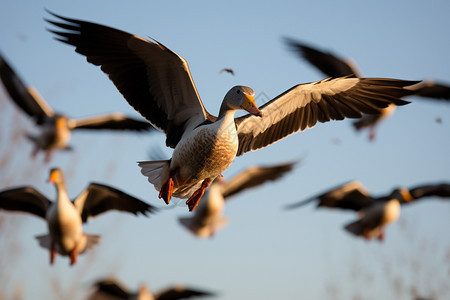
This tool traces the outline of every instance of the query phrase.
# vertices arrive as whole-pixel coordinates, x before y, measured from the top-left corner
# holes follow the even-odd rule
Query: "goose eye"
[[[240,90],[237,90],[237,94],[240,94]]]

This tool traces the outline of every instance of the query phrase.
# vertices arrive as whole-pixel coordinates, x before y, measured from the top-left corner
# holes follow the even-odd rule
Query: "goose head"
[[[142,284],[139,287],[138,293],[136,299],[139,300],[152,300],[156,299],[154,297],[147,286],[148,285]]]
[[[235,86],[228,91],[224,98],[220,111],[219,116],[223,115],[226,111],[233,110],[237,110],[241,109],[245,110],[251,114],[257,116],[262,117],[262,112],[258,108],[255,102],[254,93],[253,89],[249,87],[243,86]]]
[[[413,201],[414,199],[409,190],[405,188],[397,188],[392,192],[391,197],[396,199],[401,203],[408,203]]]
[[[56,185],[64,184],[64,176],[62,170],[58,168],[54,168],[50,170],[49,178],[48,178],[47,182],[52,183]]]

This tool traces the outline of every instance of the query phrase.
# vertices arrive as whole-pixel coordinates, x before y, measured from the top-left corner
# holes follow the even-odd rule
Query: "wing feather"
[[[328,207],[333,208],[348,209],[356,211],[359,211],[373,204],[375,200],[366,189],[359,181],[352,181],[338,186],[329,190],[324,193],[314,196],[302,201],[288,205],[285,209],[291,209],[300,207],[314,201],[318,201],[317,207]]]
[[[167,134],[166,144],[171,147],[175,147],[187,127],[192,128],[209,118],[216,119],[205,110],[196,89],[187,63],[183,58],[160,43],[144,39],[126,32],[97,24],[63,17],[50,12],[49,13],[65,22],[46,21],[64,31],[49,30],[55,34],[57,40],[76,47],[75,51],[80,54],[86,56],[88,62],[101,67],[102,71],[107,74],[116,87],[131,106],[156,127]]]
[[[132,213],[136,215],[140,213],[144,215],[148,213],[154,213],[157,209],[157,208],[123,192],[115,188],[106,185],[95,183],[91,183],[86,190],[85,190],[73,201],[81,216],[84,223],[90,217],[96,216],[109,210],[117,210]]]
[[[44,123],[46,119],[51,117],[55,114],[52,109],[37,91],[37,90],[32,87],[27,87],[2,56],[0,54],[0,77],[11,98],[26,114],[35,119],[35,122],[40,125]]]
[[[238,155],[267,146],[293,133],[313,127],[318,122],[326,122],[332,120],[341,120],[345,118],[360,118],[362,113],[379,113],[381,109],[386,107],[390,104],[401,105],[410,103],[399,98],[413,93],[403,88],[416,82],[391,79],[367,78],[345,78],[327,79],[317,82],[297,85],[260,107],[263,114],[262,119],[248,114],[236,119],[236,124],[239,141]]]
[[[90,117],[83,118],[72,120],[75,122],[70,122],[72,129],[103,129],[122,130],[126,130],[141,131],[154,129],[149,122],[145,121],[141,121],[136,119],[130,118],[120,113],[112,113],[110,114],[98,115]]]
[[[273,181],[282,178],[284,175],[293,170],[293,166],[297,163],[291,162],[282,164],[270,166],[257,166],[248,168],[234,177],[223,185],[223,197],[226,198],[236,194],[246,189],[258,186],[268,181]]]
[[[0,209],[3,209],[11,211],[16,211],[27,212],[42,218],[45,219],[47,209],[51,202],[48,198],[32,187],[27,186],[11,189],[0,192]]]

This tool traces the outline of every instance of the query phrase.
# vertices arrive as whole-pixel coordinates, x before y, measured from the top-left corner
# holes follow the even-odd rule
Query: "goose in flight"
[[[227,72],[228,73],[234,76],[235,74],[233,69],[227,68],[223,68],[225,69],[221,69],[219,73]]]
[[[362,236],[366,239],[371,239],[376,237],[380,240],[383,240],[385,232],[384,228],[391,223],[395,222],[400,215],[400,208],[401,204],[407,204],[426,197],[433,197],[450,198],[450,183],[420,185],[409,189],[403,187],[394,189],[391,193],[377,197],[373,197],[361,183],[357,181],[350,182],[331,189],[326,192],[296,203],[286,206],[287,209],[292,209],[300,207],[312,202],[317,201],[317,207],[325,207],[352,210],[359,213],[359,219],[345,226],[345,229],[356,236]]]
[[[254,166],[246,169],[227,181],[220,177],[216,178],[205,193],[204,198],[199,205],[192,217],[184,217],[179,219],[180,223],[199,238],[212,237],[216,231],[224,226],[229,220],[222,216],[225,204],[233,196],[247,189],[259,186],[269,181],[274,181],[279,179],[289,172],[293,170],[295,163],[285,163],[271,166]]]
[[[355,62],[350,59],[344,59],[337,56],[330,52],[324,52],[298,41],[286,37],[285,42],[293,51],[318,69],[325,75],[334,78],[345,76],[352,78],[359,78],[363,77]],[[438,83],[428,79],[404,88],[413,91],[411,95],[440,100],[450,101],[450,86],[442,83]],[[369,140],[374,140],[376,135],[375,128],[378,124],[389,117],[394,113],[396,105],[390,105],[383,109],[377,114],[369,115],[365,115],[360,119],[352,123],[357,131],[365,128],[369,128]]]
[[[27,137],[34,143],[33,158],[37,155],[38,151],[42,150],[46,152],[46,162],[50,162],[52,151],[56,149],[69,150],[70,146],[68,144],[72,130],[81,129],[97,129],[126,130],[141,131],[154,129],[150,123],[127,117],[121,113],[113,113],[93,116],[84,118],[74,119],[59,113],[55,113],[53,110],[35,88],[25,85],[21,79],[8,63],[2,55],[0,55],[0,77],[6,90],[16,105],[22,109],[24,113],[28,114],[41,129],[40,134],[36,135],[28,134]]]
[[[82,223],[86,223],[89,217],[93,217],[110,210],[117,210],[136,214],[140,213],[144,215],[155,212],[156,208],[115,188],[102,184],[92,183],[72,201],[69,199],[62,170],[54,167],[50,172],[48,181],[55,185],[57,193],[56,201],[53,202],[30,185],[6,190],[0,192],[0,209],[30,213],[46,220],[49,230],[49,234],[36,237],[42,247],[50,250],[50,263],[53,264],[57,252],[64,256],[70,256],[70,266],[77,262],[77,255],[86,251],[99,242],[100,236],[83,233]]]
[[[216,177],[228,168],[236,156],[265,147],[293,133],[313,127],[317,122],[361,117],[361,113],[375,114],[392,103],[399,105],[409,103],[399,98],[412,93],[403,87],[416,83],[411,81],[376,78],[337,78],[296,85],[268,102],[259,109],[255,104],[254,91],[248,86],[234,86],[226,93],[217,116],[210,114],[203,104],[196,88],[186,60],[157,41],[143,38],[120,30],[94,23],[64,17],[48,12],[59,21],[46,20],[58,29],[49,29],[59,41],[74,46],[76,52],[86,57],[88,62],[100,67],[108,76],[127,101],[132,106],[154,126],[166,134],[166,145],[174,149],[170,160],[138,162],[142,172],[159,192],[159,196],[168,204],[172,196],[185,199],[190,211],[194,210],[206,189]],[[242,109],[249,113],[235,119],[235,112]]]
[[[154,294],[148,289],[147,285],[141,284],[137,292],[130,291],[115,280],[111,279],[99,280],[94,285],[95,290],[86,300],[130,300],[134,299],[145,300],[172,300],[192,298],[203,297],[210,297],[215,295],[212,293],[179,285],[175,285],[171,287]]]

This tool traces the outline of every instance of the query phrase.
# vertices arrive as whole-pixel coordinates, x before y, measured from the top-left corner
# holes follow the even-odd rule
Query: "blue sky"
[[[382,194],[399,185],[408,187],[424,183],[450,181],[450,104],[410,97],[412,103],[398,109],[394,116],[379,126],[376,141],[369,144],[366,133],[355,134],[349,120],[326,123],[289,137],[269,147],[238,157],[224,175],[231,176],[251,165],[276,163],[302,158],[302,164],[281,181],[242,193],[228,203],[225,213],[231,222],[211,240],[197,240],[177,224],[178,217],[188,215],[187,208],[172,206],[149,218],[111,212],[92,220],[85,227],[85,232],[102,235],[102,243],[88,254],[81,256],[76,267],[69,267],[67,258],[58,257],[54,266],[48,265],[48,253],[37,245],[34,236],[46,233],[46,224],[33,216],[0,213],[3,221],[0,230],[0,289],[10,299],[16,289],[23,289],[23,299],[57,299],[70,294],[82,300],[92,280],[113,275],[132,289],[145,282],[155,291],[178,281],[217,292],[219,300],[242,299],[410,299],[412,295],[449,297],[450,241],[447,229],[450,225],[450,204],[444,200],[428,199],[403,208],[399,222],[388,228],[386,239],[382,244],[355,239],[342,230],[343,225],[355,218],[351,213],[309,207],[289,212],[282,211],[283,205],[302,199],[349,180],[358,179],[375,194]],[[264,1],[254,2],[230,1],[218,3],[210,1],[98,1],[86,2],[36,1],[10,1],[0,4],[0,51],[28,84],[35,86],[54,109],[75,117],[117,111],[138,117],[105,75],[66,45],[53,40],[44,18],[50,18],[44,8],[64,16],[100,23],[144,37],[155,38],[187,60],[200,95],[208,110],[215,115],[225,94],[233,85],[244,84],[272,98],[296,84],[324,79],[320,73],[289,51],[282,41],[283,36],[291,37],[355,60],[365,76],[418,80],[429,78],[450,84],[448,61],[450,42],[448,38],[450,1],[379,1],[370,3],[359,1]],[[142,135],[130,133],[74,133],[71,143],[76,150],[72,153],[57,153],[49,166],[40,155],[36,161],[30,161],[31,146],[20,134],[32,123],[12,105],[4,90],[0,87],[0,129],[1,188],[30,184],[52,198],[55,189],[45,182],[50,167],[59,166],[66,172],[69,195],[76,196],[91,180],[112,185],[157,206],[166,208],[153,188],[140,173],[135,161],[146,160],[149,148],[160,147],[169,158],[162,134]],[[225,67],[234,69],[236,76],[218,72]]]

